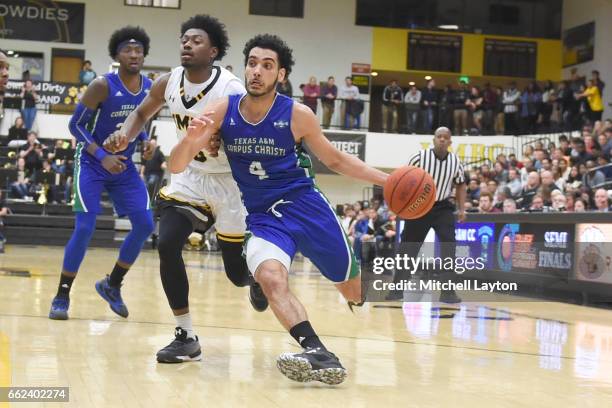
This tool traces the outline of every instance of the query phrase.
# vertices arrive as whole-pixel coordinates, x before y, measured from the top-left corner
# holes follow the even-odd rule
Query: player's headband
[[[116,51],[118,54],[122,49],[122,48],[128,45],[138,45],[144,48],[144,47],[143,43],[133,38],[132,39],[126,40],[118,44]]]

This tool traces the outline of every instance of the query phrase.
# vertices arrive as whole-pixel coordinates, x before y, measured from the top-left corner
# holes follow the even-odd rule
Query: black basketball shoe
[[[336,385],[342,383],[345,379],[347,375],[347,370],[340,364],[339,360],[333,353],[321,348],[307,348],[301,353],[284,353],[279,356],[277,360],[277,366],[283,375],[292,380],[300,382],[319,381],[329,385]]]
[[[187,332],[179,327],[175,327],[175,338],[169,345],[157,352],[157,361],[161,363],[179,363],[189,361],[198,361],[202,359],[202,355],[200,346],[197,335],[195,339],[187,337]]]
[[[249,294],[249,299],[252,306],[256,311],[261,312],[265,311],[268,307],[269,303],[261,287],[257,282],[253,281],[250,285]]]

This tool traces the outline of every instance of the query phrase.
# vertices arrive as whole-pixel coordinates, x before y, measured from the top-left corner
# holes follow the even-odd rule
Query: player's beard
[[[274,92],[275,91],[277,86],[278,80],[275,80],[273,84],[271,86],[267,87],[262,90],[258,91],[252,91],[248,85],[248,83],[246,89],[249,96],[256,97],[261,97],[269,94]]]

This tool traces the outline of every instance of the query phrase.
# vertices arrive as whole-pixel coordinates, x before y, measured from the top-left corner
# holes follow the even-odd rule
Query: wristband
[[[108,154],[103,148],[99,147],[95,150],[94,155],[94,156],[98,161],[102,162],[103,159],[108,156]]]

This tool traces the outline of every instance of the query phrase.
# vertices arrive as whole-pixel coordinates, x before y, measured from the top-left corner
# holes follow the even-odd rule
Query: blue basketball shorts
[[[99,213],[101,196],[103,189],[107,191],[113,202],[116,211],[119,216],[123,216],[136,212],[150,209],[150,201],[147,190],[134,165],[131,161],[126,162],[127,168],[122,173],[114,175],[105,170],[100,164],[92,163],[88,159],[83,160],[81,148],[76,151],[73,181],[74,198],[73,211],[78,212],[84,212]]]
[[[247,232],[246,253],[247,263],[251,272],[255,273],[260,264],[267,260],[274,259],[282,263],[289,271],[292,259],[298,250],[313,263],[326,278],[334,282],[344,282],[359,275],[359,268],[350,244],[337,216],[328,201],[320,191],[313,189],[295,199],[278,201],[265,212],[250,213],[247,217]]]

